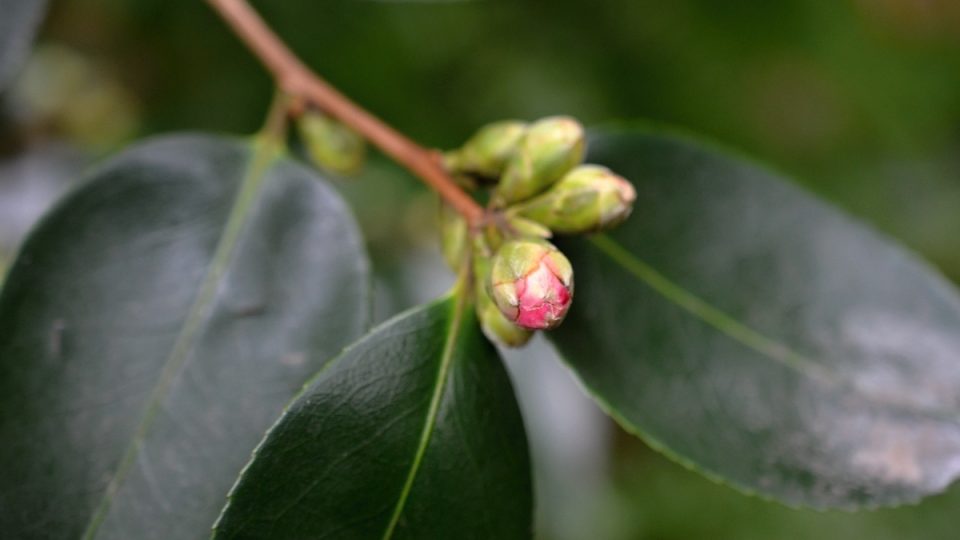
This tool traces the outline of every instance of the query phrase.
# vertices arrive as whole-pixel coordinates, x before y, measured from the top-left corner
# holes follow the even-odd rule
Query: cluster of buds
[[[566,117],[549,117],[529,124],[521,121],[496,122],[481,129],[460,148],[445,154],[445,165],[461,185],[472,190],[489,189],[489,217],[473,231],[461,216],[444,204],[441,209],[442,251],[448,264],[456,270],[469,263],[478,318],[486,336],[494,342],[516,347],[525,344],[535,331],[554,328],[562,322],[570,307],[573,296],[573,272],[570,262],[548,239],[554,234],[574,234],[601,231],[617,225],[629,216],[637,193],[629,182],[602,166],[582,164],[585,153],[585,136],[583,128],[576,120]]]

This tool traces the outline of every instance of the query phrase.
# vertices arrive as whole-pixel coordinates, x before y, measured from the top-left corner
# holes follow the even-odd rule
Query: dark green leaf
[[[174,136],[146,143],[113,160],[51,213],[31,236],[14,264],[0,299],[0,526],[4,538],[65,538],[174,539],[207,538],[226,495],[260,437],[310,375],[365,329],[368,309],[368,265],[351,215],[334,191],[307,170],[256,143],[205,136]]]
[[[45,10],[46,0],[0,0],[0,92],[6,87],[23,58],[27,56],[37,27],[40,23]]]
[[[744,489],[798,505],[851,508],[903,503],[943,490],[960,472],[960,297],[944,279],[905,250],[764,169],[683,138],[649,132],[627,131],[601,134],[594,140],[590,158],[633,180],[639,193],[633,218],[610,235],[560,242],[576,268],[576,299],[567,322],[551,338],[598,402],[623,426],[684,463]]]
[[[471,308],[463,306],[461,299],[451,298],[403,314],[375,330],[326,367],[270,431],[238,483],[217,526],[216,538],[311,539],[421,538],[496,539],[529,538],[531,534],[531,482],[525,434],[511,385],[495,350],[480,333]]]

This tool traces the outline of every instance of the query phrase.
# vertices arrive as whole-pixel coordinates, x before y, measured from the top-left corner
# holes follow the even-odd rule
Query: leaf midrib
[[[908,414],[925,416],[929,418],[954,424],[960,423],[956,414],[918,406],[914,404],[894,402],[864,393],[859,387],[838,371],[829,368],[795,351],[788,346],[769,337],[738,321],[726,313],[672,281],[607,235],[597,235],[589,241],[613,261],[667,299],[710,326],[745,346],[801,374],[827,385],[838,387],[855,392],[867,401],[895,409]]]
[[[466,296],[462,291],[455,292],[455,303],[453,309],[453,313],[442,352],[438,373],[427,415],[414,458],[389,523],[382,539],[388,540],[392,537],[401,516],[425,454],[435,427],[441,400],[445,390],[454,351],[461,327],[462,316],[466,300]]]
[[[211,312],[219,289],[231,261],[250,211],[265,177],[264,172],[279,154],[271,142],[264,139],[256,139],[252,145],[253,150],[244,176],[203,280],[170,352],[165,361],[158,380],[151,393],[136,429],[113,475],[82,536],[83,540],[90,540],[94,538],[107,515],[112,503],[130,468],[140,451],[151,426],[176,375],[186,363],[202,325]]]
[[[794,370],[824,382],[837,383],[839,374],[796,352],[787,346],[766,336],[746,325],[675,283],[611,238],[605,235],[599,235],[589,240],[605,254],[633,275],[670,301],[736,341]]]

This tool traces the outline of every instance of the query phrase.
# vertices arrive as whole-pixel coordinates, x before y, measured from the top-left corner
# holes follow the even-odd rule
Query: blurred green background
[[[478,125],[502,118],[570,114],[593,126],[641,119],[681,126],[757,157],[922,253],[956,282],[960,278],[960,2],[952,0],[741,0],[493,1],[289,0],[254,4],[307,63],[364,106],[423,144],[444,148],[458,146]],[[28,226],[90,164],[140,137],[180,130],[251,133],[260,126],[273,89],[265,72],[200,0],[54,0],[34,54],[3,101],[0,116],[0,273]],[[720,487],[666,460],[609,424],[586,400],[540,342],[526,354],[510,354],[508,360],[521,393],[538,468],[538,536],[547,539],[953,539],[959,536],[960,488],[915,507],[857,514],[792,510]],[[378,274],[378,317],[384,317],[435,293],[451,281],[438,266],[432,228],[435,201],[416,181],[375,157],[360,181],[338,183],[353,204],[366,231]]]

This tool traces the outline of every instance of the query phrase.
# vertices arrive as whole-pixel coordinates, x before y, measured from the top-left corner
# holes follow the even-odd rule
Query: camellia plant
[[[569,116],[499,121],[482,128],[459,148],[446,152],[424,149],[353,103],[303,65],[243,0],[208,0],[275,78],[277,95],[261,133],[244,139],[202,134],[168,135],[137,144],[100,166],[46,216],[23,245],[0,292],[0,535],[4,538],[230,539],[381,538],[528,538],[532,536],[531,467],[523,421],[496,346],[520,347],[541,330],[600,407],[623,428],[684,465],[744,491],[799,507],[852,509],[910,503],[945,489],[960,472],[960,295],[916,256],[758,165],[685,135],[649,127],[586,130]],[[458,279],[449,294],[369,329],[370,267],[351,211],[323,176],[359,171],[369,142],[429,185],[437,193],[439,249]],[[1,78],[29,36],[20,31],[2,33]],[[300,163],[286,148],[293,130],[316,168]],[[42,3],[14,2],[24,12],[5,19],[36,20]]]

